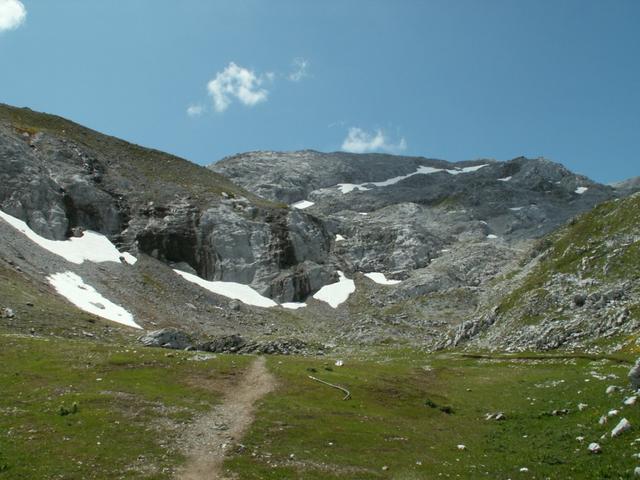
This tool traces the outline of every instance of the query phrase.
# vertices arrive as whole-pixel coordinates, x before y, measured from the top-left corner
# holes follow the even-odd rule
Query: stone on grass
[[[594,442],[593,442],[589,444],[587,448],[590,453],[596,454],[601,453],[602,450],[600,445],[598,443]]]
[[[633,367],[629,370],[628,375],[629,380],[631,383],[634,389],[640,388],[640,358],[638,358],[635,363]]]
[[[634,470],[634,476],[639,477],[640,477],[640,467],[636,467]]]
[[[624,418],[620,420],[620,421],[616,426],[611,432],[611,437],[616,437],[620,435],[631,428],[631,425],[629,421],[625,418]]]
[[[618,415],[619,414],[619,410],[615,409],[611,410],[607,413],[608,418],[609,417],[613,417]]]
[[[138,338],[138,341],[146,346],[167,348],[183,350],[187,347],[192,345],[192,341],[190,337],[186,332],[173,328],[166,328],[150,332]]]
[[[457,447],[458,450],[465,450],[466,448],[467,447],[463,444],[458,444]]]
[[[585,410],[588,406],[588,404],[583,403],[579,403],[578,406],[578,410],[581,411]]]
[[[603,415],[604,416],[601,416],[598,422],[601,425],[603,425],[607,423],[608,419],[608,417]]]
[[[619,388],[617,386],[611,385],[607,387],[605,393],[608,394],[612,394],[616,392]]]
[[[623,403],[627,406],[634,406],[637,400],[637,396],[632,396],[627,398],[626,398]]]

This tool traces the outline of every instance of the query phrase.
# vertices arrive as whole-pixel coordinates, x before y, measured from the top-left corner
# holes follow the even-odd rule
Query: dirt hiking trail
[[[274,376],[267,370],[265,357],[259,357],[254,360],[237,384],[225,393],[223,402],[208,413],[199,418],[190,428],[186,435],[186,448],[187,461],[184,467],[177,472],[176,479],[181,480],[225,480],[222,466],[226,455],[236,445],[253,422],[256,402],[262,397],[274,389],[276,384]]]

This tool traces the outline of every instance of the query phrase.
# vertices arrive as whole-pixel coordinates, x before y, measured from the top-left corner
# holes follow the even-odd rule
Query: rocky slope
[[[145,149],[82,127],[60,118],[0,105],[0,209],[27,222],[32,229],[46,238],[61,240],[71,235],[75,226],[103,233],[124,250],[143,253],[194,272],[206,279],[233,281],[249,284],[264,294],[282,301],[302,299],[332,278],[333,270],[325,266],[330,240],[324,226],[313,217],[252,195],[220,175],[176,157],[152,150]]]
[[[484,313],[479,312],[476,319],[465,322],[451,336],[446,345],[465,345],[470,348],[517,351],[528,350],[547,350],[561,347],[608,351],[616,350],[630,344],[634,346],[640,327],[640,193],[629,198],[607,202],[571,222],[559,231],[540,242],[535,250],[536,257],[514,270],[495,284],[496,292],[503,292],[503,296],[484,306]]]
[[[143,328],[177,327],[200,339],[241,333],[249,346],[268,349],[309,344],[347,345],[406,342],[432,349],[464,344],[472,348],[524,349],[582,345],[604,333],[611,337],[636,330],[635,289],[623,300],[608,293],[629,287],[601,280],[600,298],[626,302],[590,315],[591,299],[571,328],[558,324],[558,312],[582,285],[583,278],[552,264],[549,293],[529,280],[543,263],[538,256],[557,240],[552,231],[604,201],[613,201],[634,190],[634,182],[605,187],[548,160],[519,158],[506,162],[483,160],[454,163],[417,157],[312,152],[255,152],[227,158],[207,169],[161,152],[145,149],[98,133],[57,117],[0,105],[0,209],[48,239],[63,240],[89,229],[105,234],[117,247],[138,257],[137,263],[72,263],[30,241],[10,224],[0,219],[0,272],[15,285],[29,285],[36,302],[16,293],[21,287],[0,289],[0,306],[16,312],[0,322],[12,329],[62,331],[59,324],[75,310],[57,296],[47,279],[60,272],[73,272],[104,297],[127,309]],[[93,316],[84,314],[73,322],[74,334],[104,335],[109,322],[98,320],[99,328],[82,328]],[[256,304],[244,303],[228,293],[250,286],[263,295]],[[615,233],[601,239],[604,250],[624,248]],[[35,315],[31,304],[48,315]],[[202,283],[201,279],[226,282],[222,284]],[[42,318],[56,319],[53,326]],[[606,233],[607,223],[598,226]]]

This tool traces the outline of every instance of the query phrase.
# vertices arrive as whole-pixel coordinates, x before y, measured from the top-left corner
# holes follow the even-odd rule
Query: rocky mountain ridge
[[[161,152],[145,149],[92,131],[61,118],[0,105],[0,209],[45,238],[61,241],[89,229],[106,235],[113,244],[139,258],[135,265],[71,264],[25,241],[25,237],[0,220],[0,239],[7,248],[0,258],[6,277],[17,286],[26,279],[39,285],[40,293],[55,294],[44,279],[64,270],[74,272],[108,298],[126,307],[144,328],[176,327],[199,337],[242,334],[251,345],[314,344],[345,345],[405,342],[431,349],[468,344],[474,348],[524,349],[584,345],[605,331],[609,337],[636,331],[635,290],[631,289],[625,320],[606,329],[595,327],[574,341],[549,329],[550,315],[530,313],[546,303],[527,290],[518,299],[516,307],[505,310],[505,302],[540,261],[541,242],[556,242],[551,232],[603,202],[617,202],[634,190],[632,181],[614,187],[598,184],[546,159],[480,160],[452,163],[441,160],[373,154],[303,152],[253,152],[224,159],[206,169]],[[262,296],[259,307],[223,293],[249,287]],[[545,320],[525,335],[514,319],[528,317]],[[0,303],[31,319],[30,309],[16,309],[9,297]],[[583,284],[567,276],[573,286],[557,297],[565,297]],[[198,275],[203,282],[191,283],[187,274]],[[570,336],[577,328],[559,328]],[[22,324],[12,316],[12,329]],[[621,312],[607,310],[606,319]]]

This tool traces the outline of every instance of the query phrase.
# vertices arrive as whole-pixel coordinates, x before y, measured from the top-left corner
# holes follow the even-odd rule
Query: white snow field
[[[306,307],[307,305],[306,303],[296,302],[287,302],[280,304],[280,306],[286,309],[297,310],[297,309]]]
[[[135,328],[142,329],[139,325],[135,323],[132,314],[119,305],[113,303],[105,298],[92,287],[84,283],[83,278],[72,272],[68,271],[66,272],[53,274],[47,277],[48,282],[55,288],[57,292],[79,308],[87,312],[118,323]]]
[[[383,273],[375,272],[365,273],[364,275],[376,283],[383,285],[396,285],[402,282],[399,280],[395,280],[387,279]]]
[[[120,257],[123,257],[127,263],[134,264],[137,260],[134,256],[125,252],[121,253],[117,249],[104,235],[91,231],[85,231],[83,237],[73,237],[67,240],[62,241],[50,240],[39,235],[31,229],[25,222],[5,213],[0,210],[0,217],[6,222],[19,231],[32,241],[47,250],[59,256],[72,263],[81,264],[85,261],[96,262],[120,262]]]
[[[198,285],[213,293],[232,299],[238,300],[245,304],[259,307],[268,308],[279,306],[286,309],[294,310],[306,307],[306,303],[296,302],[287,302],[280,304],[269,298],[262,296],[250,286],[234,282],[216,281],[208,281],[197,276],[180,270],[174,269],[175,272],[186,280],[190,282]]]
[[[250,286],[234,282],[214,281],[209,281],[189,273],[174,269],[175,272],[186,280],[219,295],[238,300],[248,305],[267,308],[278,306],[276,302],[268,298],[261,295],[252,288]]]
[[[305,209],[314,205],[316,203],[305,200],[302,200],[290,205],[294,208],[301,209]]]
[[[326,285],[313,295],[313,298],[329,304],[332,308],[336,308],[348,299],[351,293],[355,292],[355,284],[353,280],[347,278],[342,271],[338,271],[339,281],[332,284]]]
[[[581,195],[585,193],[588,189],[588,187],[580,186],[575,191],[576,194],[580,194]]]
[[[368,185],[373,185],[377,187],[382,187],[392,185],[412,176],[422,174],[431,174],[439,172],[446,172],[452,175],[455,175],[474,172],[488,165],[486,164],[467,167],[460,169],[442,169],[425,166],[421,166],[414,172],[406,175],[394,177],[385,181],[377,182],[369,182],[361,184],[340,183],[335,186],[344,194],[350,193],[354,190],[364,191],[371,190],[365,186]]]

